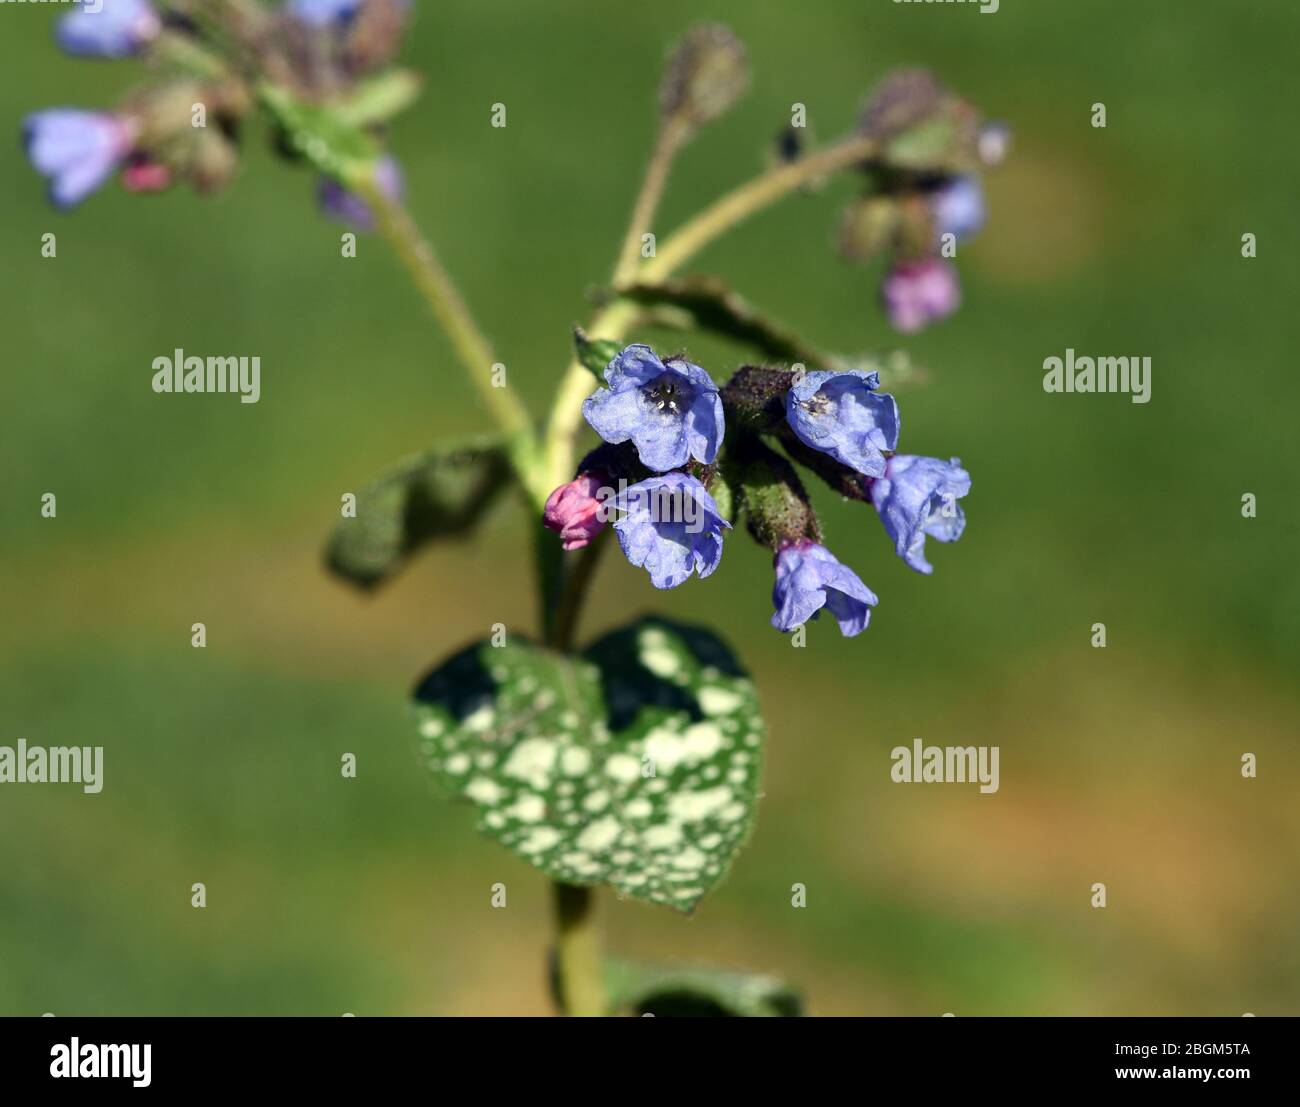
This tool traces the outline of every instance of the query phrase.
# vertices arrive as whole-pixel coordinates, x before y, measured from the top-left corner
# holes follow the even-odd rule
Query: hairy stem
[[[876,141],[865,137],[853,136],[823,150],[765,173],[720,198],[689,221],[671,236],[647,263],[640,275],[646,281],[664,278],[724,232],[794,190],[817,178],[864,161],[876,151]]]
[[[591,374],[575,356],[560,382],[543,442],[542,455],[545,463],[541,468],[539,491],[543,501],[550,491],[573,476],[575,442],[582,423],[582,402],[594,390]],[[622,341],[637,317],[640,307],[630,301],[618,300],[601,309],[593,318],[587,329],[593,338]]]
[[[584,602],[603,548],[606,543],[608,531],[603,530],[584,548],[574,557],[565,559],[570,563],[564,566],[559,596],[548,623],[548,642],[555,648],[568,651],[573,648],[578,622]]]
[[[606,1014],[606,999],[599,931],[595,920],[596,896],[595,889],[553,881],[556,925],[556,940],[554,954],[555,992],[561,1014],[569,1016],[602,1016]],[[569,563],[559,566],[558,596],[545,615],[547,644],[556,650],[572,651],[577,620],[606,536],[603,531]]]
[[[493,367],[495,361],[490,345],[478,327],[457,288],[434,251],[402,204],[384,194],[373,179],[368,178],[355,184],[375,214],[378,228],[407,269],[421,295],[446,334],[484,404],[502,430],[517,437],[519,443],[531,443],[533,431],[527,410],[510,389],[493,385]],[[516,452],[516,464],[526,481],[528,474],[522,470],[521,454]]]
[[[644,178],[622,246],[612,281],[616,286],[634,278],[641,263],[642,236],[648,232],[662,197],[674,159],[687,134],[687,128],[679,119],[670,118],[662,126]]]
[[[557,937],[555,952],[555,983],[561,1011],[564,1015],[578,1017],[600,1017],[607,1013],[599,935],[595,919],[595,896],[592,888],[556,882],[553,887]]]

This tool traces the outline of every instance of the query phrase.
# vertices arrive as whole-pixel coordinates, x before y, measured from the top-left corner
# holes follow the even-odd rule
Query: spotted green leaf
[[[689,966],[663,966],[613,959],[606,962],[605,975],[611,1013],[649,1014],[662,1017],[794,1017],[802,1014],[802,999],[796,991],[776,977]]]
[[[476,805],[479,829],[556,880],[583,885],[609,883],[621,894],[689,911],[722,877],[752,828],[760,780],[763,728],[753,685],[722,641],[706,631],[650,617],[607,635],[577,657],[566,657],[515,637],[499,647],[485,641],[463,650],[426,677],[416,691],[416,712],[428,765],[446,789]]]

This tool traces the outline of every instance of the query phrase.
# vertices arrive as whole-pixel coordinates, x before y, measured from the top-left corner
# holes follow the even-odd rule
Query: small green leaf
[[[347,183],[368,172],[380,153],[380,145],[364,130],[348,122],[336,109],[301,102],[285,89],[264,82],[258,89],[260,100],[283,130],[289,146],[323,173]]]
[[[930,117],[896,135],[884,147],[884,161],[891,167],[921,172],[961,173],[977,169],[979,165],[977,153],[978,117],[970,105],[954,97],[948,97]]]
[[[394,69],[359,82],[355,89],[333,109],[337,118],[348,126],[360,128],[386,123],[414,102],[419,96],[422,82],[419,75],[410,70]]]
[[[795,1017],[802,1015],[802,999],[795,990],[775,977],[704,968],[659,966],[619,960],[606,961],[606,987],[612,1014],[627,1011],[638,1015],[651,1014],[662,1017]]]
[[[621,351],[623,345],[613,340],[591,339],[581,327],[575,327],[574,332],[575,351],[580,362],[599,380],[604,382],[604,372],[608,365]]]
[[[462,651],[427,676],[416,691],[416,714],[430,769],[447,790],[476,804],[480,830],[556,880],[583,885],[609,883],[621,894],[689,911],[720,880],[752,829],[761,769],[763,726],[753,685],[724,644],[707,631],[649,617],[605,636],[577,657],[567,657],[514,637],[499,647],[483,641]]]
[[[868,261],[894,245],[900,218],[899,205],[893,197],[885,195],[871,195],[849,202],[842,217],[839,242],[841,254],[850,261]]]
[[[954,141],[954,129],[951,121],[942,117],[928,120],[896,137],[886,146],[886,158],[890,164],[901,167],[922,169],[940,162]]]
[[[362,587],[373,587],[393,575],[409,556],[428,541],[460,535],[473,528],[511,479],[512,472],[506,443],[499,438],[481,438],[450,449],[445,448],[415,457],[363,489],[357,496],[356,517],[341,519],[327,547],[326,560],[332,572]]]

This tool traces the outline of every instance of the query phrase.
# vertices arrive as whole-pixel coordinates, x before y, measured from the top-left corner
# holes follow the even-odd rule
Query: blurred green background
[[[988,178],[990,225],[958,257],[967,302],[957,317],[904,343],[933,379],[902,399],[907,450],[962,458],[975,477],[963,541],[934,551],[929,580],[897,561],[875,517],[823,498],[828,542],[882,597],[868,633],[846,642],[823,619],[801,651],[769,628],[770,559],[741,536],[731,539],[720,572],[664,596],[616,556],[602,565],[584,637],[648,609],[714,625],[735,641],[757,678],[772,730],[758,830],[727,881],[692,917],[604,898],[608,946],[619,953],[782,973],[805,990],[813,1014],[1295,1014],[1300,988],[1300,805],[1296,801],[1300,588],[1296,518],[1296,276],[1295,5],[1005,1],[996,15],[952,5],[845,2],[612,5],[461,0],[421,7],[404,59],[428,76],[424,98],[394,129],[415,215],[436,241],[529,404],[544,410],[591,288],[608,275],[653,134],[658,66],[673,38],[701,18],[726,20],[751,48],[753,91],[682,156],[659,222],[665,229],[758,169],[796,100],[823,141],[850,128],[863,93],[891,68],[923,64],[1016,131],[1013,158]],[[473,541],[427,554],[373,600],[327,579],[319,555],[340,499],[406,453],[488,422],[399,268],[377,239],[342,261],[338,230],[315,213],[311,175],[278,162],[254,128],[237,184],[218,198],[132,197],[114,183],[70,216],[53,213],[15,138],[27,111],[51,104],[107,105],[141,76],[136,65],[67,60],[49,42],[54,8],[2,5],[0,236],[4,352],[0,744],[103,744],[106,788],[93,798],[70,786],[0,788],[0,1014],[543,1014],[550,903],[538,874],[471,831],[472,813],[439,800],[418,763],[405,698],[418,673],[497,621],[532,627],[525,522],[506,506]],[[768,211],[696,260],[788,323],[832,349],[895,344],[876,303],[877,268],[848,268],[831,249],[847,179]],[[262,356],[262,402],[153,394],[151,360],[175,349]],[[912,740],[1001,746],[1001,792],[892,784],[888,750]],[[1065,351],[1153,357],[1153,401],[1042,392],[1042,360]],[[747,352],[694,338],[688,349],[720,377]],[[58,520],[38,516],[43,492],[58,493]],[[339,778],[344,751],[358,755],[358,780]],[[509,886],[508,910],[488,906],[495,881]],[[208,885],[207,910],[189,907],[192,882]],[[58,233],[58,260],[40,258],[44,232]],[[190,648],[194,621],[208,624],[208,649]],[[1109,647],[1090,648],[1092,623],[1107,623]],[[1258,780],[1239,775],[1245,751],[1259,756]],[[1109,907],[1089,906],[1092,883],[1107,883]],[[1240,257],[1245,231],[1259,235],[1258,259]],[[790,908],[791,883],[807,884],[808,907]],[[488,126],[495,101],[508,105],[508,128]],[[1258,495],[1258,519],[1241,518],[1242,493]],[[1107,104],[1108,128],[1089,126],[1096,101]]]

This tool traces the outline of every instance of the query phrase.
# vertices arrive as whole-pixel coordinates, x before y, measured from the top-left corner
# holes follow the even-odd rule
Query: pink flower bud
[[[953,313],[960,303],[960,291],[954,266],[943,259],[931,258],[922,261],[898,263],[887,275],[882,286],[882,299],[891,322],[900,332],[913,333]]]
[[[605,526],[601,501],[596,498],[597,492],[608,483],[603,474],[589,472],[581,474],[572,481],[559,487],[550,495],[544,509],[543,522],[546,527],[560,534],[565,551],[581,549]]]
[[[145,159],[130,161],[122,171],[122,184],[128,191],[137,193],[158,192],[166,189],[172,184],[172,171],[167,165]]]

